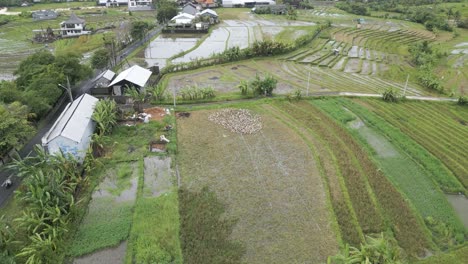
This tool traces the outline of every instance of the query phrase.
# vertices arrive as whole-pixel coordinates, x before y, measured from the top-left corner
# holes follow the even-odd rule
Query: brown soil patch
[[[164,108],[158,107],[151,107],[153,108],[148,108],[144,109],[144,112],[148,114],[151,114],[151,120],[160,121],[163,119],[166,114],[166,112]]]

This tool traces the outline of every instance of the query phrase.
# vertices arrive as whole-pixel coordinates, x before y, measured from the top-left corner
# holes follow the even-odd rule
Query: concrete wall
[[[95,126],[94,122],[90,122],[86,128],[83,137],[79,143],[76,142],[62,136],[56,138],[49,142],[47,146],[48,152],[52,155],[61,151],[65,154],[69,153],[73,155],[78,161],[78,162],[82,163],[86,154],[87,149],[89,148],[92,135],[94,131]]]

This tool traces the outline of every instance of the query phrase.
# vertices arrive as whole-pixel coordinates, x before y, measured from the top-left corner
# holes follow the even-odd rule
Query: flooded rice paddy
[[[171,63],[183,63],[195,60],[209,57],[215,53],[220,53],[227,49],[234,47],[238,47],[242,49],[246,48],[256,41],[261,41],[266,38],[273,38],[287,27],[294,26],[312,26],[316,23],[297,21],[273,21],[260,19],[255,21],[251,20],[242,21],[238,20],[225,20],[216,28],[211,33],[199,46],[193,49],[202,35],[191,35],[187,37],[180,37],[174,34],[167,36],[162,35],[153,40],[150,45],[145,51],[145,60],[149,66],[153,66],[157,65],[162,68],[167,65],[167,60],[177,54],[188,51],[188,53],[172,60]],[[307,32],[303,30],[299,30],[294,36],[295,38],[300,37]]]
[[[145,50],[145,60],[149,66],[158,66],[162,68],[166,66],[166,61],[171,57],[182,52],[184,52],[194,47],[201,36],[194,35],[190,36],[164,35],[161,35],[154,39],[150,44]]]

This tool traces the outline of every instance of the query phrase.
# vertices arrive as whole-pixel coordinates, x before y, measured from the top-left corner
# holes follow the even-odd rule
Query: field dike
[[[189,212],[197,212],[196,208],[207,211],[206,205],[216,210],[206,218],[214,217],[211,221],[224,231],[217,232],[228,236],[219,238],[224,247],[219,249],[217,256],[227,256],[234,251],[237,257],[242,252],[242,261],[248,263],[258,263],[325,262],[327,257],[336,253],[338,245],[328,204],[323,181],[313,155],[302,139],[291,129],[259,109],[263,129],[254,134],[244,135],[231,132],[208,120],[208,116],[215,111],[204,110],[193,112],[189,118],[179,119],[177,123],[179,150],[178,162],[180,169],[182,189],[180,214],[182,219],[190,216]],[[185,261],[190,262],[201,255],[208,256],[210,248],[201,248],[197,245],[208,243],[203,232],[211,232],[204,227],[208,220],[203,219],[192,225],[183,225],[189,222],[182,220],[181,235]],[[182,200],[190,201],[185,197],[195,197],[191,206],[186,206]],[[218,215],[227,221],[221,224]],[[208,201],[208,203],[199,203],[200,199]]]

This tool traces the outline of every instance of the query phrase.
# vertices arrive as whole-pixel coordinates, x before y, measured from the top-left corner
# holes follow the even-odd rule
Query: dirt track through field
[[[331,226],[332,219],[327,206],[327,200],[323,183],[313,156],[302,139],[284,124],[266,115],[262,115],[263,129],[252,135],[242,135],[233,133],[207,120],[211,111],[192,112],[191,118],[178,120],[178,131],[180,158],[178,162],[181,170],[182,185],[190,189],[197,190],[205,186],[216,192],[219,198],[226,206],[226,218],[239,219],[231,236],[232,240],[241,242],[247,247],[243,261],[247,263],[318,263],[326,261],[326,256],[334,254],[337,248],[336,236]]]

